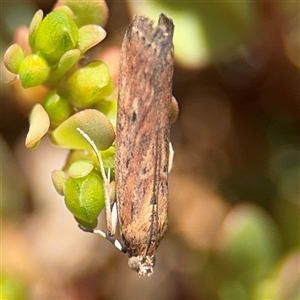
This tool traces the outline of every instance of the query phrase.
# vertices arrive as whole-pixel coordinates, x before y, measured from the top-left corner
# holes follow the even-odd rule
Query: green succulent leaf
[[[71,10],[69,6],[59,6],[55,7],[53,11],[58,11],[63,13],[67,15],[72,19],[75,20],[76,18],[73,11]]]
[[[36,148],[39,144],[40,140],[48,131],[50,124],[49,116],[42,106],[41,104],[36,104],[33,108],[31,112],[29,120],[30,124],[29,131],[26,137],[26,139],[25,144],[27,148],[32,149]]]
[[[34,45],[36,34],[38,30],[39,26],[41,23],[43,19],[43,12],[42,10],[38,10],[34,16],[31,22],[29,29],[29,44],[33,49],[34,47]]]
[[[7,69],[11,72],[15,74],[18,74],[19,68],[21,63],[24,58],[24,54],[22,48],[18,45],[20,44],[14,43],[16,44],[11,45],[6,51],[4,55],[4,64]]]
[[[65,202],[67,207],[72,213],[75,217],[78,222],[86,227],[91,227],[96,226],[97,222],[97,218],[104,206],[104,199],[103,180],[95,171],[91,171],[87,176],[78,178],[74,178],[70,177],[67,181],[65,188]]]
[[[91,147],[82,135],[78,132],[77,128],[79,128],[85,132],[96,145],[99,150],[103,150],[107,149],[111,146],[115,139],[115,133],[112,125],[108,118],[102,113],[97,110],[93,109],[86,109],[75,114],[62,123],[53,131],[52,135],[52,139],[54,143],[61,147],[69,148],[74,149],[91,149]]]
[[[96,1],[86,0],[77,1],[71,0],[60,0],[57,2],[57,6],[65,5],[71,8],[74,13],[76,17],[76,22],[79,28],[85,25],[90,24],[95,24],[103,27],[106,25],[108,18],[108,8],[106,2],[103,0],[94,0]]]
[[[51,174],[51,178],[54,186],[59,195],[63,196],[64,194],[65,185],[66,181],[66,177],[64,172],[60,170],[53,170]]]
[[[88,161],[92,162],[94,166],[98,164],[97,158],[94,152],[90,151],[82,150],[74,150],[70,151],[67,157],[64,168],[62,169],[66,172],[69,172],[69,170],[72,164],[78,161]]]
[[[88,50],[102,41],[106,36],[106,32],[101,26],[93,25],[85,25],[79,29],[79,34],[78,47],[82,54],[86,52]]]
[[[106,100],[101,101],[96,104],[95,108],[104,113],[109,119],[115,128],[116,125],[117,111],[117,102],[115,99],[111,100],[110,100],[104,99]]]
[[[44,83],[48,78],[50,73],[50,68],[47,62],[44,58],[37,54],[30,54],[21,61],[19,66],[19,70],[18,70],[21,83],[24,88],[28,88],[37,86]]]
[[[78,28],[76,24],[72,18],[67,14],[63,12],[59,11],[53,11],[46,16],[38,27],[34,41],[34,47],[35,51],[41,51],[50,64],[54,64],[58,62],[64,53],[76,47],[78,40]]]
[[[80,160],[75,162],[70,166],[70,167],[68,171],[70,177],[75,178],[79,178],[87,176],[94,168],[94,165],[92,161]]]
[[[45,110],[48,114],[52,125],[57,126],[71,116],[72,112],[72,109],[68,101],[64,98],[60,96],[55,92],[57,91],[50,91],[44,98],[42,104]]]
[[[54,73],[53,72],[53,77],[60,77],[63,75],[73,67],[79,59],[81,55],[81,51],[77,49],[73,49],[68,51],[67,51],[60,59]]]
[[[173,123],[177,120],[179,113],[179,108],[178,103],[175,97],[173,96],[172,95],[171,108],[170,122]]]
[[[115,165],[115,145],[110,146],[107,150],[101,151],[101,155],[103,162],[104,167],[107,169],[114,169]]]
[[[67,90],[70,97],[70,101],[75,107],[80,108],[86,108],[90,107],[94,104],[111,94],[113,90],[113,84],[109,72],[109,70],[105,63],[98,61],[97,62],[93,62],[73,73],[71,77],[67,80]]]

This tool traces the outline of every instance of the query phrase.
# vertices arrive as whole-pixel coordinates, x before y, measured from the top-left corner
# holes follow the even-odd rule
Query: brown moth
[[[172,93],[173,63],[173,45],[172,41],[174,26],[172,20],[165,15],[161,13],[157,27],[153,27],[153,22],[142,16],[136,16],[130,25],[125,35],[122,46],[119,80],[119,89],[116,136],[116,155],[115,164],[117,205],[118,217],[122,240],[126,246],[129,257],[128,265],[142,275],[152,275],[155,259],[155,251],[164,235],[167,227],[168,193],[169,148],[170,138],[170,120]]]
[[[165,15],[161,13],[157,28],[148,18],[141,16],[136,16],[131,23],[123,39],[120,65],[116,136],[115,172],[116,186],[116,203],[110,204],[110,195],[109,178],[106,177],[101,156],[97,149],[95,144],[87,134],[79,128],[76,128],[90,144],[98,158],[101,173],[104,180],[104,185],[107,227],[107,234],[100,230],[91,230],[99,234],[111,242],[121,251],[128,254],[129,258],[128,265],[140,275],[152,276],[155,263],[155,252],[167,228],[168,192],[168,174],[171,168],[173,156],[173,152],[170,142],[170,124],[172,93],[173,63],[173,34],[174,26],[172,20]],[[123,244],[113,238],[118,220],[119,222],[120,232]],[[84,230],[90,230],[80,227]]]

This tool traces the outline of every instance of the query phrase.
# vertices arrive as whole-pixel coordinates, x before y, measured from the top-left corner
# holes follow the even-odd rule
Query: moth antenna
[[[112,227],[112,218],[111,214],[110,197],[109,184],[109,180],[106,175],[104,169],[102,157],[96,146],[94,141],[89,137],[89,135],[79,128],[76,128],[77,130],[85,139],[90,145],[95,153],[96,154],[100,169],[101,174],[104,182],[104,187],[105,205],[106,219],[108,235],[110,236],[114,235],[112,233],[116,231]],[[110,169],[108,175],[110,178]]]

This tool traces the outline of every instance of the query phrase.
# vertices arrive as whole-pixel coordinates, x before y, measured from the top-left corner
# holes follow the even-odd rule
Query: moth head
[[[133,256],[129,258],[128,262],[128,266],[135,271],[141,276],[146,276],[150,277],[153,273],[154,262],[154,258],[152,255],[151,257],[149,256],[144,257],[140,256]]]

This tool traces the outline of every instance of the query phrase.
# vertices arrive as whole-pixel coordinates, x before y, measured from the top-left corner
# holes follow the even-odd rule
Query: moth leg
[[[118,220],[117,207],[116,203],[115,201],[112,205],[111,214],[111,222],[112,228],[111,228],[113,235],[115,234]]]
[[[120,251],[124,253],[128,252],[127,251],[127,247],[124,244],[120,242],[116,239],[109,235],[108,235],[101,230],[97,229],[93,230],[88,229],[79,225],[80,229],[81,229],[86,232],[90,232],[93,233],[98,234],[107,240],[111,243]]]
[[[105,172],[102,159],[101,154],[98,150],[94,142],[84,131],[79,128],[76,128],[79,133],[83,136],[90,145],[95,153],[96,154],[100,169],[101,174],[104,182],[104,192],[105,204],[106,220],[108,236],[113,236],[115,232],[115,229],[113,229],[112,222],[111,204],[110,201],[110,189],[109,180],[106,175]],[[109,175],[107,176],[110,176],[110,171],[109,169]]]
[[[171,142],[169,144],[169,156],[168,169],[168,173],[170,173],[173,166],[174,152]]]
[[[113,223],[112,216],[113,205],[111,203],[111,196],[110,175],[110,169],[108,169],[108,174],[106,178],[106,176],[103,165],[101,154],[97,150],[98,155],[97,156],[100,167],[102,178],[103,176],[104,184],[104,188],[105,204],[106,220],[107,228],[107,232],[110,237],[114,236],[116,229],[116,224],[114,227]]]

